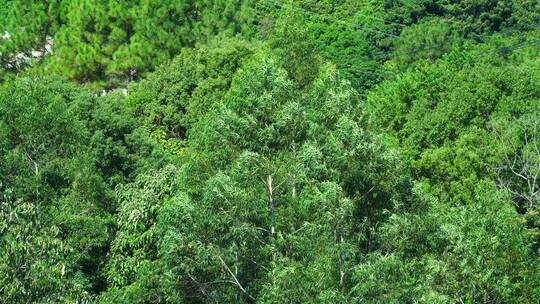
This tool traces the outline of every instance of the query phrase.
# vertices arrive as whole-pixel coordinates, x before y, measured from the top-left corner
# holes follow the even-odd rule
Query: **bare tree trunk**
[[[271,175],[268,175],[267,180],[268,201],[270,214],[271,218],[271,227],[270,231],[271,233],[271,237],[274,238],[275,236],[276,228],[275,209],[273,195],[273,179]]]
[[[297,195],[296,186],[296,175],[294,174],[292,174],[292,195],[293,199],[295,199]]]
[[[236,277],[238,277],[238,253],[236,250],[235,254],[235,258],[234,275]],[[235,303],[239,303],[240,295],[240,291],[238,288],[236,291],[235,299]]]
[[[36,197],[39,197],[40,194],[39,189],[39,184],[38,180],[39,176],[39,168],[37,162],[35,161],[34,160],[26,150],[26,149],[23,148],[23,151],[28,160],[31,162],[34,168],[34,169],[36,184],[35,193],[36,191]]]
[[[340,287],[343,292],[344,286],[345,275],[344,254],[343,250],[344,244],[344,238],[342,229],[340,226],[338,235],[339,239],[339,258],[340,278]]]

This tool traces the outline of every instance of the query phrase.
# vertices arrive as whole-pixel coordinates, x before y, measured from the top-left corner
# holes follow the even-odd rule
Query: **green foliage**
[[[459,170],[460,162],[454,158],[449,165],[453,168],[443,171],[445,175],[449,174],[457,179],[471,172],[480,177],[485,176],[489,163],[489,152],[494,150],[488,147],[495,144],[489,133],[491,119],[499,116],[516,118],[532,111],[536,113],[537,109],[538,91],[532,84],[536,78],[535,64],[527,61],[515,65],[503,66],[496,62],[491,62],[473,52],[454,52],[443,60],[416,71],[407,73],[380,86],[368,99],[367,105],[371,114],[371,122],[374,127],[384,128],[399,139],[404,151],[413,159],[422,176],[432,176],[433,172],[429,167],[439,171],[442,167],[437,163],[433,163],[437,158],[446,157],[450,151],[468,151],[456,153],[454,157],[472,158],[473,163],[462,165],[463,173],[453,173],[449,170]],[[470,170],[472,165],[479,170]]]
[[[133,216],[143,216],[144,220],[133,228],[120,228],[115,243],[122,244],[115,256],[110,279],[129,295],[132,291],[145,296],[183,298],[173,286],[185,286],[183,292],[211,302],[248,301],[259,293],[264,301],[294,301],[302,299],[297,295],[306,294],[328,302],[343,298],[342,290],[346,288],[345,273],[340,283],[338,268],[330,265],[341,265],[342,272],[353,260],[353,233],[360,223],[352,221],[354,213],[362,214],[362,222],[378,222],[384,218],[384,210],[393,209],[394,199],[400,197],[396,188],[404,186],[404,181],[391,175],[390,171],[400,162],[390,152],[382,150],[377,141],[361,131],[354,106],[359,102],[354,91],[347,82],[340,78],[332,66],[324,66],[304,97],[300,93],[273,55],[265,52],[258,54],[235,76],[223,102],[192,127],[189,137],[191,157],[178,174],[165,181],[155,177],[148,177],[158,188],[147,193],[170,193],[166,184],[180,182],[169,198],[151,195],[155,199],[149,200],[136,193],[132,198],[144,205],[132,207],[131,203],[122,203],[129,211],[119,213],[118,223],[136,224]],[[134,268],[120,265],[146,260],[153,265],[151,272],[137,275],[117,275],[118,271]],[[306,280],[303,286],[287,284],[288,276],[279,275],[294,265],[304,269],[300,277]],[[157,272],[170,279],[162,281],[163,286],[145,286]],[[364,243],[371,242],[369,228],[364,226]],[[333,270],[325,274],[320,273],[320,266]],[[310,242],[317,234],[319,247]],[[323,290],[318,289],[321,280],[325,281]],[[278,293],[283,289],[290,289],[286,294]],[[131,236],[130,231],[136,227],[137,232]],[[146,258],[134,256],[138,251]],[[365,193],[371,197],[369,205]],[[342,236],[336,241],[336,232]],[[328,110],[320,113],[320,107]]]
[[[39,297],[47,297],[48,287],[59,301],[68,301],[72,297],[70,288],[75,288],[80,292],[98,283],[95,276],[108,241],[111,223],[106,211],[110,199],[106,185],[101,177],[95,174],[92,159],[84,144],[90,135],[83,121],[74,118],[76,114],[72,104],[75,99],[91,98],[91,96],[71,85],[64,85],[60,79],[36,80],[23,78],[12,84],[9,89],[1,94],[0,111],[2,135],[2,190],[13,192],[14,201],[6,211],[8,216],[17,218],[20,212],[21,222],[7,227],[15,229],[3,237],[2,251],[6,259],[25,260],[20,251],[29,256],[28,267],[21,266],[19,275],[30,281],[34,271],[42,272],[41,287],[31,288],[20,294],[18,301],[41,301]],[[25,240],[24,230],[17,230],[20,224],[22,229],[36,229],[36,235],[29,235],[27,240],[12,248],[11,238]],[[42,237],[44,248],[51,245],[50,260],[45,253],[31,254],[35,244],[40,244]],[[55,283],[47,286],[47,271]],[[5,271],[1,277],[11,277]],[[75,279],[73,287],[68,278]],[[66,295],[62,290],[65,283]],[[32,263],[37,263],[35,271]]]
[[[130,87],[128,101],[143,124],[152,129],[156,128],[164,132],[164,139],[183,140],[191,124],[201,118],[219,102],[230,86],[233,74],[238,70],[241,64],[253,51],[253,45],[241,39],[217,39],[210,44],[193,49],[185,49],[169,64],[151,74],[144,80]]]
[[[40,3],[29,1],[6,1],[2,6],[0,28],[9,34],[9,38],[0,40],[0,62],[3,69],[17,71],[31,63],[32,51],[44,49],[49,37],[55,51],[46,56],[46,70],[80,82],[90,82],[94,88],[113,88],[126,85],[127,81],[137,78],[174,57],[184,47],[207,41],[217,34],[232,36],[238,33],[249,33],[252,16],[250,3],[246,1],[150,1],[146,0],[134,1],[56,1]]]
[[[0,254],[1,260],[0,264],[1,282],[0,297],[3,302],[19,303],[24,302],[49,302],[66,303],[83,300],[89,296],[84,289],[89,283],[83,274],[78,271],[74,261],[65,258],[75,249],[70,247],[57,236],[61,233],[58,226],[49,226],[49,219],[42,214],[43,209],[38,205],[21,201],[13,201],[12,194],[9,189],[4,191],[2,200],[0,202],[0,235]]]
[[[373,85],[380,77],[377,70],[382,59],[374,54],[374,50],[365,38],[373,32],[356,26],[356,19],[352,12],[362,9],[363,5],[355,2],[341,1],[347,3],[335,3],[307,1],[303,1],[303,3],[287,2],[277,10],[273,12],[271,21],[264,19],[269,25],[265,28],[261,27],[261,35],[285,58],[283,63],[290,76],[302,86],[312,80],[317,73],[316,69],[322,59],[328,60],[336,64],[342,74],[350,80],[354,88],[360,91]],[[312,77],[304,80],[300,77]]]
[[[537,61],[525,53],[501,63],[500,54],[494,52],[487,56],[480,55],[473,49],[466,51],[455,51],[432,63],[428,60],[420,61],[421,67],[380,85],[366,101],[372,127],[385,129],[392,142],[397,142],[410,161],[415,178],[422,182],[421,196],[428,196],[427,205],[416,209],[418,213],[395,214],[381,231],[383,250],[369,257],[366,265],[358,265],[356,274],[358,282],[352,292],[363,302],[472,302],[536,302],[538,287],[538,232],[536,207],[530,191],[538,186],[534,179],[537,162],[535,147],[535,127],[539,119],[538,105],[539,95],[533,84],[538,80]],[[378,280],[363,281],[367,274]]]
[[[107,251],[114,225],[111,215],[115,208],[112,191],[117,183],[129,180],[130,175],[146,164],[137,158],[151,159],[152,148],[150,144],[139,139],[132,120],[124,111],[107,104],[113,97],[97,98],[91,93],[56,78],[21,78],[10,84],[8,88],[0,94],[0,147],[2,184],[0,190],[13,193],[13,201],[6,211],[6,217],[15,218],[21,213],[21,229],[35,229],[36,236],[30,235],[27,242],[14,245],[9,240],[23,237],[16,226],[10,226],[7,234],[3,238],[2,249],[6,259],[22,259],[20,250],[27,250],[25,254],[32,255],[33,245],[44,237],[43,246],[61,247],[51,257],[51,262],[47,262],[48,257],[43,256],[43,272],[51,272],[51,280],[58,282],[51,285],[51,293],[58,293],[57,301],[70,301],[72,295],[68,293],[64,296],[60,288],[76,288],[74,295],[82,295],[104,287],[99,272]],[[20,294],[19,301],[38,301],[48,293],[44,287],[36,287],[35,293],[30,289]],[[22,266],[19,276],[32,277],[32,268]],[[36,254],[28,263],[40,263],[40,254]],[[59,264],[68,275],[57,276]],[[2,277],[10,277],[8,270],[4,267]],[[70,278],[77,282],[70,287]],[[46,277],[40,284],[46,284]]]
[[[157,250],[161,240],[159,233],[155,224],[157,216],[164,201],[171,200],[178,186],[178,180],[175,167],[170,166],[158,172],[141,176],[132,183],[118,188],[117,195],[120,205],[117,219],[118,231],[114,240],[111,244],[111,255],[106,269],[108,280],[110,284],[110,290],[103,296],[104,302],[115,302],[136,303],[157,302],[168,297],[173,290],[163,288],[157,279],[163,270],[157,258]]]
[[[451,1],[429,0],[416,0],[412,1],[396,0],[388,0],[384,2],[385,10],[388,10],[388,20],[394,22],[409,25],[420,22],[421,20],[436,17],[443,17],[450,20],[460,27],[465,35],[479,35],[504,30],[519,30],[524,31],[532,29],[537,25],[540,15],[540,8],[537,1],[531,0],[502,1],[490,0],[472,1],[474,0]]]
[[[54,184],[62,187],[66,176],[60,172],[63,166],[78,161],[73,156],[77,154],[82,142],[88,135],[83,122],[79,120],[73,120],[74,110],[69,104],[75,99],[91,97],[91,95],[86,95],[71,85],[64,85],[60,79],[53,79],[41,82],[33,79],[23,78],[11,84],[7,90],[1,92],[0,110],[2,137],[2,174],[4,181],[4,186],[13,187],[18,198],[45,195],[49,195]],[[51,186],[39,189],[39,185],[42,181]]]
[[[207,0],[203,1],[98,0],[47,1],[0,0],[0,303],[540,303],[540,61],[538,55],[539,1],[398,0],[280,1]]]
[[[23,69],[29,65],[34,57],[40,57],[47,51],[46,47],[50,37],[58,25],[59,12],[58,7],[60,1],[50,1],[42,2],[1,0],[0,6],[0,79],[7,76],[5,72],[17,72]],[[39,56],[32,52],[40,52]]]
[[[394,215],[381,231],[382,251],[370,255],[365,263],[355,268],[356,286],[352,289],[358,303],[389,303],[405,302],[442,303],[459,302],[470,303],[485,302],[504,303],[537,302],[538,296],[534,281],[538,275],[537,262],[531,260],[530,237],[517,215],[503,194],[497,191],[492,183],[482,181],[474,188],[473,199],[468,205],[454,206],[440,202],[432,197],[419,198],[425,200],[423,207],[414,212]],[[419,190],[419,194],[424,196],[423,190]]]
[[[402,31],[400,37],[395,43],[395,47],[393,59],[399,66],[404,67],[411,65],[416,62],[423,60],[433,61],[440,58],[446,53],[456,48],[460,42],[458,31],[453,24],[443,21],[434,20],[423,23],[416,24]]]

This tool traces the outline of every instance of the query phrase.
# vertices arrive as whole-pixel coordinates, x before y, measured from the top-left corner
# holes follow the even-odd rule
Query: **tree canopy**
[[[260,0],[150,1],[99,0],[53,1],[0,0],[0,303],[510,303],[540,303],[540,111],[539,2],[534,0],[490,1],[447,0],[289,1]]]

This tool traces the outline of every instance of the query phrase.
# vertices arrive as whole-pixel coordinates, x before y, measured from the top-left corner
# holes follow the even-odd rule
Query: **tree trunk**
[[[268,201],[271,220],[271,228],[270,230],[272,239],[274,239],[276,231],[276,228],[275,209],[273,197],[273,180],[271,175],[270,174],[267,178]]]

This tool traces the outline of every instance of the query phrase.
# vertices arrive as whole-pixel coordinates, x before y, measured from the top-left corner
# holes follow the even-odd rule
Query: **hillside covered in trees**
[[[0,303],[456,303],[540,303],[540,1],[536,0],[160,0],[0,0]]]

